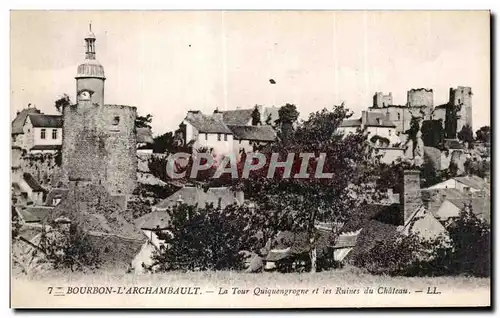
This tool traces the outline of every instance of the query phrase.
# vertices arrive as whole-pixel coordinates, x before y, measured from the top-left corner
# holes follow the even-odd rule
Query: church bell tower
[[[89,27],[89,33],[85,38],[86,45],[85,48],[85,60],[77,67],[76,84],[76,99],[78,105],[89,103],[92,105],[104,106],[104,83],[105,79],[104,68],[96,59],[95,45],[96,39],[93,33],[90,24]]]

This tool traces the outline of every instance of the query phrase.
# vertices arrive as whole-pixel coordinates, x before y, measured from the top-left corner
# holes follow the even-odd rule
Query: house
[[[186,145],[188,145],[193,149],[205,148],[211,150],[215,153],[220,154],[233,154],[233,133],[222,120],[222,113],[215,112],[213,116],[210,116],[203,114],[199,111],[188,111],[187,115],[181,123],[179,130]]]
[[[189,111],[176,132],[176,139],[179,143],[178,146],[189,146],[192,150],[206,149],[217,155],[232,155],[236,157],[243,151],[248,152],[254,151],[256,147],[260,147],[277,140],[277,136],[272,126],[262,124],[252,125],[252,115],[253,109],[241,109],[226,111],[220,111],[216,109],[212,115],[206,115],[198,111]],[[272,118],[277,117],[277,112],[273,107],[263,113]]]
[[[34,178],[30,173],[24,173],[21,175],[17,175],[13,176],[12,185],[14,189],[14,194],[19,194],[35,204],[42,205],[44,202],[44,198],[47,192]]]
[[[260,116],[260,121],[259,125],[274,125],[279,117],[279,107],[265,107],[265,108],[260,105],[256,105],[254,108],[244,109],[239,109],[223,111],[223,120],[227,125],[238,126],[253,126],[253,120],[252,115],[256,106],[259,112]]]
[[[208,204],[212,204],[216,206],[220,205],[223,210],[226,206],[233,204],[237,204],[239,205],[244,203],[244,195],[243,191],[233,191],[226,187],[221,187],[204,189],[198,186],[184,186],[172,195],[158,203],[157,205],[153,206],[152,211],[161,211],[165,212],[169,209],[180,203],[191,205],[197,204],[198,208],[203,208]]]
[[[12,124],[12,140],[13,144],[32,153],[53,153],[61,149],[62,145],[62,131],[63,121],[61,115],[48,115],[41,113],[37,108],[28,108],[18,113]]]
[[[346,119],[341,122],[337,130],[337,132],[345,136],[351,134],[362,132],[367,135],[369,141],[371,142],[375,149],[375,154],[380,156],[380,161],[389,164],[394,162],[404,157],[404,148],[397,146],[402,143],[399,134],[396,130],[396,125],[385,115],[379,112],[363,111],[361,117],[356,119]]]
[[[365,254],[376,246],[377,242],[393,242],[403,235],[413,234],[422,239],[433,239],[441,236],[446,240],[448,232],[437,216],[435,212],[446,194],[439,194],[440,190],[434,190],[420,189],[420,177],[418,171],[404,170],[403,187],[399,202],[388,202],[381,204],[370,202],[363,203],[355,209],[344,224],[343,231],[356,231],[361,230],[356,245],[348,256],[349,261],[355,259],[361,261]],[[453,189],[449,195],[460,193]]]
[[[490,184],[482,178],[474,175],[468,175],[466,176],[461,176],[452,178],[436,184],[427,188],[428,190],[437,189],[456,189],[463,192],[471,191],[469,192],[486,191],[490,192]]]
[[[454,219],[459,217],[461,211],[465,208],[470,207],[473,213],[480,219],[490,224],[491,220],[491,201],[489,197],[485,196],[481,197],[473,197],[451,198],[445,199],[439,208],[435,213],[439,221],[444,224],[447,224]]]
[[[256,126],[243,126],[227,125],[233,133],[233,138],[234,142],[233,149],[239,153],[243,151],[246,153],[253,152],[256,148],[260,147],[277,140],[277,135],[275,131],[272,127],[268,125]]]

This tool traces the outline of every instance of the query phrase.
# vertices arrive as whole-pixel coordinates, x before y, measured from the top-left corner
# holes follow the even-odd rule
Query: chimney
[[[219,111],[218,108],[216,108],[213,113],[213,117],[218,119],[222,121],[223,119],[223,112]]]
[[[238,205],[242,205],[244,202],[244,192],[241,190],[237,190],[237,192],[236,190],[234,194]]]
[[[405,223],[413,212],[419,207],[423,204],[421,196],[420,185],[420,172],[417,170],[404,170],[403,183],[403,190],[401,196],[400,201],[403,205],[403,222]]]

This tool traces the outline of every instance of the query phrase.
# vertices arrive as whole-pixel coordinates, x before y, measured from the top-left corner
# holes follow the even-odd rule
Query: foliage
[[[394,276],[400,275],[405,276],[426,276],[459,275],[464,274],[476,276],[490,276],[490,230],[488,225],[480,219],[469,208],[463,210],[460,215],[447,229],[449,238],[442,236],[432,239],[426,240],[414,234],[406,236],[401,234],[394,240],[380,240],[368,251],[355,259],[355,265],[366,269],[373,274],[382,274]]]
[[[55,101],[55,107],[57,110],[57,111],[61,113],[64,108],[65,107],[71,105],[71,101],[69,96],[67,94],[63,94],[60,98]]]
[[[154,141],[152,146],[154,154],[155,153],[163,153],[172,152],[174,147],[174,138],[172,132],[168,132],[162,135],[159,135],[153,138]]]
[[[88,234],[81,229],[80,227],[73,223],[69,224],[57,224],[53,223],[49,229],[42,232],[41,247],[50,263],[56,268],[68,268],[72,270],[76,270],[93,269],[99,267],[101,261],[98,250],[92,244]]]
[[[251,115],[252,119],[252,125],[257,125],[261,124],[261,115],[258,106],[256,105],[253,110]]]
[[[465,207],[461,212],[460,217],[451,224],[448,229],[454,248],[447,260],[450,271],[455,274],[467,274],[477,276],[490,276],[491,264],[491,233],[489,225],[483,220],[478,218],[473,212],[471,207]]]
[[[151,114],[147,114],[146,116],[141,116],[139,114],[136,118],[135,123],[135,127],[138,128],[150,128],[151,130],[151,126],[152,120],[153,118]]]
[[[181,204],[169,211],[171,219],[171,226],[168,234],[159,235],[159,239],[165,239],[167,248],[163,251],[157,252],[153,257],[160,265],[162,270],[224,270],[241,269],[245,266],[242,251],[251,249],[255,240],[254,233],[247,222],[252,212],[246,207],[231,205],[223,209],[210,204],[203,208]]]
[[[457,135],[457,138],[462,141],[465,142],[469,143],[469,146],[471,146],[474,140],[472,128],[468,125],[464,125],[461,130]]]
[[[278,118],[276,121],[277,126],[282,128],[279,134],[282,140],[286,140],[291,133],[293,129],[293,125],[297,120],[299,116],[299,113],[296,106],[292,104],[287,103],[279,109],[278,114]]]
[[[470,175],[475,175],[480,177],[483,178],[487,177],[490,173],[490,162],[489,162],[485,160],[476,160],[468,158],[464,164],[465,172]]]
[[[444,141],[445,135],[445,129],[444,131],[442,120],[427,120],[422,123],[421,131],[422,133],[422,139],[425,146],[434,147],[440,149]]]
[[[486,143],[490,143],[491,141],[491,130],[490,126],[484,126],[477,130],[476,133],[476,140],[482,142]]]
[[[265,122],[266,125],[270,125],[274,124],[272,122],[272,118],[271,114],[268,114],[268,115]]]

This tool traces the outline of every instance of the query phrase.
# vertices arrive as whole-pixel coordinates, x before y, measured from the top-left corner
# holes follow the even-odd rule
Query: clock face
[[[88,91],[82,91],[79,96],[79,99],[82,100],[86,100],[90,99],[90,92]]]

